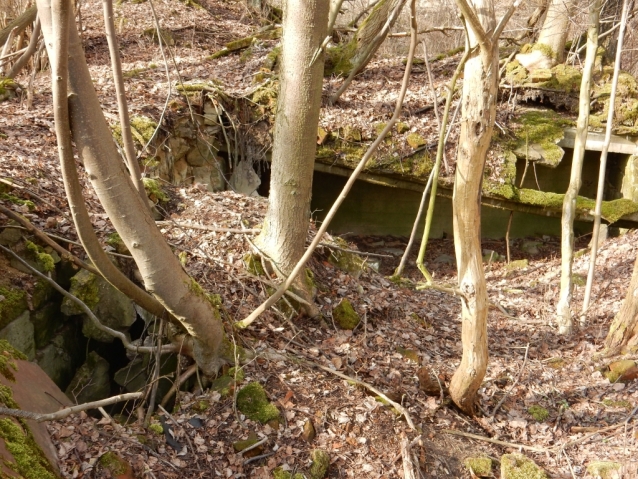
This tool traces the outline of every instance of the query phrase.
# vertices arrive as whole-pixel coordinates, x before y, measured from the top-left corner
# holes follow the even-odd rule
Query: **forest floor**
[[[536,252],[523,251],[524,240],[512,241],[512,260],[527,259],[528,265],[514,270],[501,261],[485,265],[490,300],[501,307],[490,307],[488,321],[490,363],[479,396],[480,415],[470,419],[453,408],[443,392],[430,397],[423,389],[426,370],[445,390],[461,358],[460,300],[443,292],[414,288],[422,279],[412,257],[401,285],[388,280],[407,242],[401,237],[348,237],[351,248],[378,255],[368,261],[380,261],[379,271],[369,268],[357,275],[341,271],[328,260],[339,251],[321,246],[311,263],[318,289],[317,304],[325,317],[321,320],[291,317],[272,310],[233,338],[255,356],[244,367],[242,385],[255,380],[263,385],[271,401],[281,410],[284,420],[278,429],[248,420],[234,409],[234,397],[212,392],[181,392],[179,406],[173,411],[175,448],[137,423],[123,424],[82,414],[49,424],[66,478],[96,477],[97,458],[114,450],[130,463],[135,476],[160,478],[229,477],[269,478],[279,465],[291,471],[307,471],[311,451],[320,448],[331,454],[329,477],[386,478],[403,477],[401,439],[415,440],[412,450],[424,478],[471,478],[462,460],[479,454],[498,459],[504,452],[523,451],[555,478],[592,477],[585,469],[592,461],[609,460],[625,464],[624,477],[638,477],[635,407],[638,403],[638,382],[610,384],[601,372],[609,360],[598,359],[607,330],[625,295],[636,254],[637,232],[605,240],[600,251],[588,321],[570,337],[557,336],[553,319],[559,288],[560,240],[550,237],[534,238]],[[259,227],[267,205],[264,199],[166,186],[171,198],[162,231],[176,250],[186,252],[186,267],[205,289],[222,296],[229,334],[231,322],[245,318],[267,295],[267,283],[248,274],[243,258],[251,249],[251,235],[179,227],[186,224],[239,229]],[[24,98],[1,104],[0,179],[15,183],[12,194],[35,202],[35,211],[1,200],[47,232],[77,239],[65,199],[56,153],[48,71],[36,76],[33,110],[26,110]],[[237,54],[211,61],[205,58],[227,42],[254,32],[256,21],[240,2],[207,1],[203,10],[170,0],[154,4],[161,23],[176,36],[172,54],[183,80],[216,78],[238,94],[250,88],[255,67],[237,60]],[[131,111],[159,119],[168,89],[160,50],[142,31],[153,26],[149,2],[119,4],[116,14],[125,71],[135,73],[126,79]],[[371,117],[390,116],[402,72],[401,59],[376,61],[355,83],[339,105],[322,110],[323,125],[337,125],[345,117],[369,126]],[[108,120],[115,123],[117,115],[99,1],[89,0],[82,7],[82,35],[90,68]],[[437,282],[455,284],[453,241],[444,239],[429,242],[425,261]],[[333,306],[347,297],[363,319],[354,331],[339,330],[331,319]],[[364,381],[403,405],[417,430],[391,408],[376,400],[375,394],[315,365]],[[405,110],[416,110],[433,102],[425,73],[415,73]],[[114,230],[88,185],[84,192],[96,231],[103,238]],[[267,457],[253,461],[235,452],[232,444],[253,434],[266,440],[259,452]],[[589,238],[578,238],[574,272],[581,277],[587,273]],[[420,134],[434,138],[436,122],[433,116],[408,117]],[[484,241],[483,247],[505,256],[505,241]],[[310,443],[302,438],[305,422],[313,422],[317,435]],[[572,310],[580,312],[584,287],[576,286]],[[455,65],[453,60],[438,65],[440,75],[450,74]],[[326,90],[332,90],[338,79],[327,79]]]

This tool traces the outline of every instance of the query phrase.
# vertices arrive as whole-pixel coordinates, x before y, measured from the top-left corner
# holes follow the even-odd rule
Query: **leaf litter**
[[[171,441],[182,447],[168,447],[166,436],[144,428],[135,419],[123,424],[111,418],[98,419],[83,413],[49,424],[65,478],[103,475],[98,459],[111,450],[129,462],[135,477],[271,477],[276,466],[292,472],[308,470],[312,449],[323,448],[332,458],[328,477],[401,478],[400,440],[418,436],[396,412],[362,388],[297,360],[301,357],[371,384],[408,410],[422,436],[413,450],[424,477],[471,477],[461,463],[468,456],[484,455],[495,458],[516,449],[442,432],[456,430],[518,444],[550,449],[570,445],[558,454],[524,451],[555,477],[589,477],[585,466],[596,459],[623,462],[628,477],[636,477],[636,422],[612,431],[603,428],[624,422],[638,403],[637,382],[610,384],[600,372],[605,363],[597,358],[611,321],[622,303],[636,254],[636,231],[606,241],[601,248],[588,322],[571,337],[559,337],[552,322],[559,285],[559,244],[557,238],[543,237],[536,255],[525,254],[519,239],[512,246],[512,259],[528,259],[528,266],[513,272],[500,262],[486,265],[489,298],[504,309],[490,308],[488,321],[490,365],[479,395],[482,416],[472,420],[455,411],[444,394],[425,395],[424,380],[446,387],[461,359],[459,300],[437,291],[413,288],[422,279],[416,267],[408,266],[405,276],[410,282],[399,285],[386,279],[398,264],[398,257],[386,258],[407,245],[403,237],[348,237],[349,248],[383,255],[378,273],[370,267],[357,276],[340,270],[330,262],[331,248],[321,247],[310,262],[318,289],[317,302],[324,320],[301,318],[281,310],[268,312],[234,339],[255,356],[242,367],[244,378],[237,386],[259,381],[284,418],[280,427],[259,424],[242,416],[234,407],[234,397],[208,390],[180,393],[171,424]],[[179,226],[193,224],[238,230],[259,228],[267,206],[264,199],[164,185],[171,198],[161,229],[177,253],[182,252],[186,269],[208,291],[221,296],[228,323],[242,319],[266,298],[275,278],[258,278],[248,272],[244,258],[251,250],[252,232],[207,231]],[[28,112],[20,102],[3,103],[0,177],[15,184],[12,194],[35,202],[35,210],[1,200],[47,232],[77,240],[68,212],[56,154],[48,71],[36,76],[34,110]],[[205,58],[228,42],[256,31],[256,21],[240,2],[206,1],[202,10],[177,2],[156,2],[159,20],[175,34],[174,56],[183,80],[209,78],[211,71],[227,90],[239,94],[252,88],[253,71],[233,55],[209,61]],[[141,33],[152,26],[147,4],[122,3],[117,7],[116,18],[125,72],[140,71],[126,80],[131,110],[158,119],[168,88],[158,46]],[[335,130],[347,122],[372,135],[371,124],[390,116],[391,104],[403,69],[397,60],[378,59],[356,80],[338,105],[322,109],[321,126]],[[108,120],[115,125],[117,114],[99,2],[91,0],[82,4],[82,35],[92,75]],[[455,283],[455,266],[436,259],[454,256],[453,241],[444,239],[430,242],[425,262],[437,281]],[[78,164],[92,221],[101,239],[114,231]],[[352,332],[338,329],[332,321],[332,308],[346,297],[363,320]],[[433,102],[424,73],[414,74],[405,109],[413,112]],[[430,141],[436,139],[436,123],[432,113],[409,117],[410,126]],[[233,444],[252,435],[265,440],[257,461],[235,451]],[[454,59],[434,65],[440,89],[456,64]],[[585,253],[574,261],[575,274],[586,274],[589,256]],[[505,254],[503,241],[484,241],[483,247]],[[572,309],[579,312],[584,288],[576,286]],[[317,434],[311,442],[305,440],[304,427],[310,420]],[[326,90],[337,88],[339,79],[326,79]],[[264,41],[263,56],[275,44]],[[588,238],[580,238],[578,248],[586,248]],[[68,247],[81,256],[79,247]]]

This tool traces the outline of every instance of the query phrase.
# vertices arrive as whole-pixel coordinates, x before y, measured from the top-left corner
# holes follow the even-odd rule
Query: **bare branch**
[[[491,39],[492,42],[498,41],[499,37],[507,23],[513,14],[520,4],[522,0],[515,0],[503,17],[492,34]]]
[[[141,398],[144,394],[143,392],[136,392],[132,393],[127,393],[100,400],[82,404],[66,408],[53,413],[43,414],[20,410],[21,409],[12,409],[4,407],[0,407],[0,414],[3,415],[22,418],[35,420],[37,422],[42,422],[62,419],[72,414],[90,409],[96,409],[105,406],[124,401],[128,401]]]
[[[476,37],[478,42],[482,49],[486,49],[489,50],[490,39],[487,35],[481,24],[479,19],[470,4],[465,0],[456,0],[457,5],[461,11],[462,14],[473,33]]]

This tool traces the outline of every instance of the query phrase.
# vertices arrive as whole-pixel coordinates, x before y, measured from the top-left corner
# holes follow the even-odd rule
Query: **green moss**
[[[529,51],[540,51],[544,56],[548,58],[555,59],[557,58],[557,53],[549,46],[545,44],[540,43],[536,43],[531,46],[531,50]]]
[[[622,468],[622,464],[616,462],[606,461],[594,461],[589,463],[587,467],[587,471],[591,476],[595,477],[599,477],[602,479],[610,479],[615,478],[620,476],[618,474]]]
[[[55,263],[53,257],[49,254],[43,251],[45,250],[31,241],[25,241],[26,247],[31,256],[44,271],[45,272],[49,272],[54,271],[55,267]]]
[[[27,207],[29,211],[34,211],[36,207],[32,201],[28,200],[24,200],[20,198],[10,194],[6,193],[2,193],[0,196],[0,200],[7,201],[14,204]]]
[[[277,46],[270,51],[267,56],[262,66],[262,68],[270,71],[274,71],[277,65],[277,63],[281,54],[281,47]]]
[[[466,468],[467,468],[472,472],[473,476],[484,477],[491,476],[492,468],[492,459],[485,457],[467,457],[463,462]]]
[[[89,273],[86,278],[80,278],[76,275],[71,278],[71,285],[70,289],[76,297],[84,302],[89,309],[94,310],[99,302],[99,293],[96,275]],[[83,314],[84,312],[77,304],[69,301],[70,308],[74,314]]]
[[[521,115],[513,119],[512,123],[514,127],[513,129],[516,139],[509,147],[519,158],[526,159],[534,145],[538,145],[542,151],[542,159],[541,163],[552,167],[557,165],[563,157],[564,152],[556,143],[564,137],[564,128],[573,124],[572,120],[567,120],[551,110],[528,110]]]
[[[15,380],[14,371],[17,371],[17,365],[15,360],[26,360],[27,358],[24,354],[16,349],[4,339],[0,339],[0,373],[8,380],[14,382]],[[17,408],[17,406],[13,400],[10,388],[4,386],[0,386],[0,401],[10,408]]]
[[[579,92],[582,79],[582,73],[577,68],[564,64],[559,64],[551,69],[552,78],[546,86],[550,88],[558,89],[567,93]]]
[[[127,466],[124,460],[119,457],[116,453],[109,451],[104,454],[99,458],[99,462],[100,466],[106,470],[110,471],[112,477],[116,477],[125,473],[127,469]]]
[[[14,289],[3,286],[0,286],[0,295],[3,299],[0,302],[0,329],[2,329],[26,310],[28,309],[27,298],[27,292],[21,289]]]
[[[336,324],[341,328],[347,330],[352,330],[360,323],[360,317],[353,308],[351,303],[347,298],[343,298],[333,310],[332,314]]]
[[[607,399],[603,399],[602,403],[607,407],[614,408],[621,408],[629,410],[631,410],[633,406],[629,401],[621,400],[613,400],[609,399],[605,398]]]
[[[149,424],[148,429],[155,434],[159,435],[163,435],[164,431],[163,427],[161,423],[156,422],[154,423]]]
[[[234,390],[236,385],[233,377],[228,375],[222,375],[212,381],[210,388],[211,390],[219,392],[222,397],[226,397],[230,395]]]
[[[197,401],[191,406],[191,409],[197,412],[202,413],[206,411],[210,408],[210,401],[209,401],[205,399],[201,399]]]
[[[21,86],[12,79],[8,78],[0,78],[0,101],[10,100],[16,97],[16,90]]]
[[[0,437],[4,440],[6,449],[11,453],[15,462],[5,461],[5,465],[17,473],[25,479],[56,479],[56,475],[51,472],[51,467],[41,450],[35,441],[25,422],[21,421],[17,422],[9,418],[0,419]]]
[[[244,256],[243,260],[247,270],[252,274],[256,276],[260,276],[262,277],[267,275],[264,269],[259,256],[249,253]]]
[[[124,254],[130,254],[130,253],[119,234],[117,232],[113,232],[107,236],[105,243],[114,248],[117,253]]]
[[[623,375],[627,371],[631,369],[637,365],[633,360],[620,360],[614,362],[609,365],[609,370],[602,373],[611,383],[617,382]]]
[[[586,285],[586,276],[581,275],[577,274],[572,274],[572,283],[576,286],[582,287]]]
[[[510,263],[506,265],[506,269],[510,271],[519,270],[523,269],[529,266],[529,263],[527,259],[523,259],[521,260],[511,261]]]
[[[548,410],[538,405],[532,405],[532,406],[528,408],[528,413],[538,422],[542,422],[546,420],[549,416],[549,414]]]
[[[403,134],[409,131],[410,130],[410,126],[406,123],[402,122],[397,122],[395,126],[396,130],[398,134]],[[386,125],[385,123],[382,123],[375,125],[375,130],[377,130],[377,134],[380,134],[383,129],[384,129]],[[378,129],[382,124],[382,126],[380,130]]]
[[[273,477],[273,479],[305,479],[305,476],[301,473],[295,473],[294,475],[290,472],[289,471],[285,471],[282,467],[278,467],[272,471]]]
[[[505,68],[505,72],[504,76],[507,83],[511,85],[518,86],[522,85],[527,82],[528,78],[528,72],[517,60],[513,60],[507,64]]]
[[[158,125],[155,121],[148,117],[140,115],[133,115],[130,120],[131,129],[133,137],[143,146],[153,138],[157,129]]]
[[[149,178],[143,178],[143,182],[146,193],[149,199],[155,203],[160,202],[165,202],[169,201],[169,197],[164,191],[161,187],[159,181],[155,179]]]
[[[324,450],[316,449],[311,452],[311,464],[308,477],[311,479],[321,479],[325,477],[328,471],[330,463],[330,457],[328,453]]]
[[[335,46],[327,48],[325,57],[324,70],[324,76],[337,75],[348,76],[354,66],[352,62],[353,57],[357,49],[357,43],[356,38],[344,44],[339,44]]]
[[[506,454],[501,457],[501,477],[506,477],[509,479],[548,479],[547,474],[537,465],[530,459],[520,454],[516,453],[514,454]]]
[[[430,60],[432,62],[436,62],[455,55],[464,51],[466,47],[462,46],[461,47],[457,47],[446,52],[440,53]]]
[[[426,140],[422,137],[422,136],[415,132],[408,134],[406,138],[406,141],[411,148],[415,149],[421,146],[423,146],[427,144]]]
[[[171,30],[162,28],[160,28],[159,31],[163,44],[170,46],[175,46],[175,38]],[[159,44],[158,32],[156,27],[152,27],[145,29],[142,33],[142,35],[151,39],[154,43]]]
[[[248,418],[259,422],[263,424],[273,420],[278,420],[280,417],[280,412],[274,405],[270,403],[263,388],[259,383],[254,382],[246,385],[237,393],[237,409],[241,412]]]

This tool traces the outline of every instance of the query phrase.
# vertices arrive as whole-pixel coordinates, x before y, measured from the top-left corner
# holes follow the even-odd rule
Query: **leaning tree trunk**
[[[450,395],[457,406],[468,414],[473,414],[478,390],[485,374],[488,359],[487,342],[487,322],[488,302],[481,250],[480,198],[485,162],[495,120],[498,76],[498,40],[489,38],[486,33],[494,31],[496,24],[493,0],[472,0],[470,5],[463,0],[456,0],[468,24],[468,34],[469,48],[479,47],[465,63],[462,104],[462,115],[453,198],[453,224],[459,288],[462,294],[462,334],[463,354],[461,362],[452,379],[450,386]],[[474,22],[468,20],[472,14]]]
[[[8,38],[13,28],[17,27],[15,34],[17,35],[27,28],[26,27],[34,22],[37,14],[37,9],[35,5],[28,9],[18,17],[14,20],[9,23],[5,28],[0,31],[0,47],[4,45]]]
[[[546,51],[540,50],[549,59],[556,63],[562,63],[564,60],[564,52],[572,15],[575,9],[576,0],[551,0],[547,12],[543,25],[539,33],[537,44],[542,45],[546,47]]]
[[[287,1],[284,15],[282,49],[282,62],[280,68],[281,83],[275,120],[269,205],[262,231],[255,243],[272,261],[281,274],[288,275],[302,256],[307,236],[314,162],[316,150],[316,137],[321,99],[323,72],[323,55],[319,55],[313,60],[326,35],[328,20],[328,2],[320,0]]]
[[[573,284],[572,279],[572,272],[574,241],[573,223],[575,218],[577,197],[582,183],[582,171],[588,128],[590,105],[590,89],[598,42],[598,23],[600,11],[600,0],[593,0],[590,9],[586,56],[581,83],[579,101],[579,112],[569,185],[564,198],[561,220],[561,276],[559,300],[557,304],[557,315],[556,319],[559,334],[571,334],[573,326],[571,304]]]
[[[207,375],[216,372],[220,364],[219,356],[223,339],[223,330],[218,313],[194,280],[187,275],[161,234],[142,199],[136,191],[115,147],[110,130],[105,120],[93,85],[75,24],[71,17],[69,33],[69,107],[73,138],[89,178],[98,197],[113,224],[131,253],[140,271],[146,287],[177,319],[191,336],[188,342],[197,363]],[[52,57],[57,46],[54,41],[50,0],[38,0],[38,7],[45,43]]]
[[[634,265],[633,273],[625,299],[611,326],[605,342],[605,355],[614,355],[620,353],[636,353],[638,350],[638,257]]]

